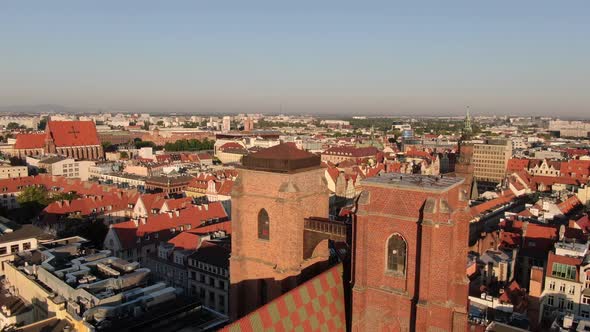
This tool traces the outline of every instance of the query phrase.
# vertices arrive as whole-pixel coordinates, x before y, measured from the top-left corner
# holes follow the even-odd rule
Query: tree
[[[6,129],[11,130],[20,129],[21,127],[18,123],[14,122],[10,122],[6,127]]]
[[[47,117],[43,117],[40,121],[38,125],[38,130],[45,130],[47,123]]]
[[[120,159],[128,159],[129,157],[129,156],[128,152],[124,151],[121,151],[120,154]]]
[[[21,193],[17,198],[17,202],[18,202],[20,206],[31,205],[43,205],[45,206],[49,204],[49,197],[46,187],[40,187],[32,186],[24,189]]]
[[[143,147],[149,147],[156,148],[156,144],[154,142],[150,141],[146,141],[138,140],[140,141],[135,141],[135,146],[138,150],[139,149]]]
[[[15,157],[10,157],[10,162],[11,166],[27,166],[26,161],[20,158],[13,156]]]
[[[178,140],[173,143],[169,142],[164,145],[164,149],[167,151],[191,151],[210,150],[214,147],[214,142],[206,138],[202,140],[192,139],[188,140],[186,139]]]
[[[141,128],[142,129],[147,131],[147,129],[148,131],[151,124],[149,121],[145,121]]]

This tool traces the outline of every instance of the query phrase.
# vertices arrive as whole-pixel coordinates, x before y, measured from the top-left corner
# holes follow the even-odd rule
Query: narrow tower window
[[[265,240],[269,240],[269,217],[267,212],[265,209],[261,209],[258,215],[258,238],[261,239]]]
[[[406,243],[404,239],[398,234],[394,234],[387,240],[387,271],[401,274],[405,274],[406,254]]]

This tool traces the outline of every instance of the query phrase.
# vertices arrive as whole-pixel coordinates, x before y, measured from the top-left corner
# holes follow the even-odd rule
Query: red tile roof
[[[332,180],[333,180],[335,184],[340,173],[340,171],[335,167],[328,166],[327,169],[327,171]]]
[[[43,210],[43,214],[63,215],[76,212],[80,212],[83,215],[89,215],[93,213],[106,213],[119,211],[127,209],[128,204],[131,202],[129,196],[125,195],[109,195],[107,196],[94,196],[76,199],[69,201],[57,201],[50,204]]]
[[[584,216],[574,222],[585,232],[589,232],[590,230],[590,219],[588,215],[584,215]]]
[[[135,221],[129,221],[113,225],[112,227],[116,233],[124,249],[135,247],[140,244],[144,236],[158,233],[158,241],[166,241],[179,232],[188,230],[190,226],[190,233],[212,232],[216,230],[226,230],[230,227],[228,222],[222,222],[206,225],[202,224],[207,220],[217,218],[221,220],[227,220],[228,216],[221,203],[215,202],[207,205],[199,206],[193,206],[173,212],[151,215],[146,218],[140,218],[136,226]],[[150,241],[156,237],[152,236]],[[140,243],[136,243],[139,238]]]
[[[472,208],[477,214],[480,214],[486,211],[499,207],[512,201],[515,197],[513,193],[512,192],[508,192],[503,195],[491,200],[487,201]]]
[[[564,201],[558,204],[558,207],[560,211],[564,214],[566,214],[570,212],[583,204],[580,201],[577,197],[577,196],[573,195]]]
[[[56,147],[85,146],[100,145],[100,144],[95,125],[93,121],[48,121],[46,130],[53,139]]]
[[[188,232],[182,232],[167,242],[173,244],[175,248],[186,250],[196,250],[201,243],[201,237],[200,235]]]
[[[152,210],[155,209],[160,210],[162,206],[165,201],[164,195],[160,193],[156,193],[158,194],[144,194],[138,197],[136,204],[140,201],[142,202],[148,214],[152,213]]]
[[[243,147],[241,144],[234,142],[228,142],[217,148],[221,151],[223,151],[227,149],[244,149],[244,145]]]
[[[165,203],[162,204],[162,209],[164,206],[164,204],[167,206],[168,210],[175,210],[184,208],[189,207],[191,206],[193,201],[191,197],[185,197],[183,198],[173,199],[169,199],[165,200]]]
[[[371,157],[376,155],[380,150],[375,147],[367,147],[359,148],[347,146],[334,146],[324,151],[322,154],[332,155],[347,156],[358,158],[365,157]]]
[[[42,133],[37,133],[33,134],[16,134],[16,142],[14,148],[17,149],[29,149],[42,148],[45,146],[45,142],[46,134]]]
[[[234,181],[228,180],[227,180],[223,182],[220,187],[217,191],[217,194],[226,196],[230,196],[231,194],[232,188],[233,190]]]

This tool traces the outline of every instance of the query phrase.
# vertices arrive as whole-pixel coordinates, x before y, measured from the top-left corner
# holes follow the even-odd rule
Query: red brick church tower
[[[353,252],[352,331],[465,331],[467,327],[467,314],[468,282],[465,271],[467,257],[470,215],[465,195],[461,193],[463,180],[458,177],[439,177],[393,173],[388,173],[362,181],[363,192],[359,199]]]
[[[232,319],[241,317],[298,285],[308,277],[323,269],[329,255],[327,243],[323,242],[317,245],[310,258],[304,252],[304,219],[311,216],[327,217],[329,209],[329,194],[324,177],[324,171],[320,166],[320,157],[296,148],[294,144],[287,143],[278,145],[244,157],[232,195],[232,251],[230,261],[230,315]]]

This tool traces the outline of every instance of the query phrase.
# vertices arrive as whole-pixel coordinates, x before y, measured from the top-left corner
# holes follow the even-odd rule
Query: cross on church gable
[[[72,131],[68,132],[69,134],[73,134],[75,138],[77,138],[77,134],[81,133],[79,132],[81,131],[76,131],[75,127],[73,125],[72,127]]]

